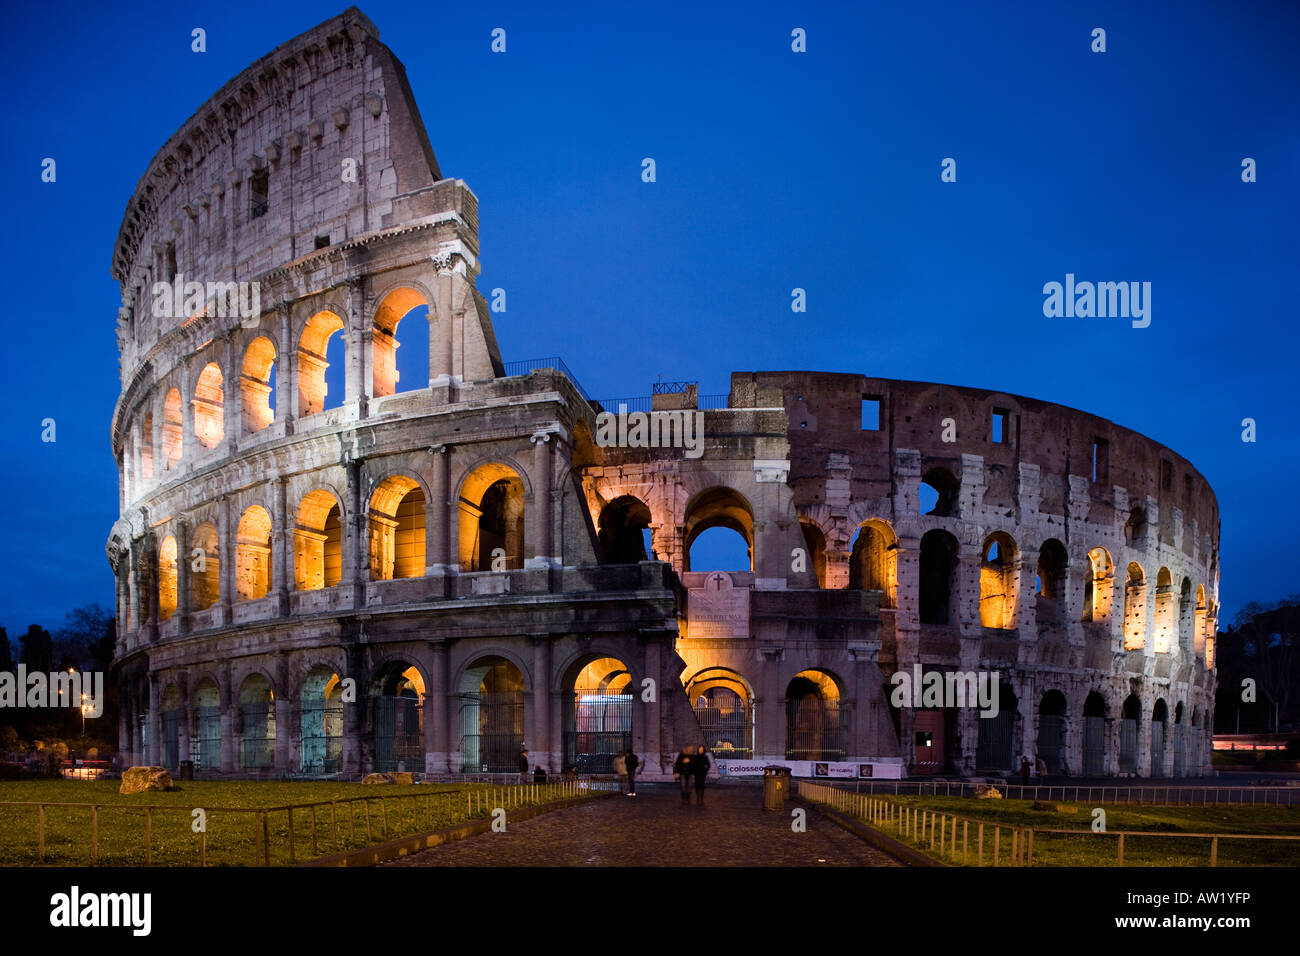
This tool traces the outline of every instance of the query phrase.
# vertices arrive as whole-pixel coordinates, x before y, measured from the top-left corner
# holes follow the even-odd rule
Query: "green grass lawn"
[[[1265,807],[1104,805],[1106,834],[1091,832],[1094,804],[1053,802],[1057,811],[1033,810],[1031,801],[1001,799],[989,800],[955,797],[890,796],[888,800],[898,806],[949,813],[984,822],[984,866],[991,862],[995,827],[1001,826],[1000,865],[1005,865],[1010,844],[1009,827],[1034,827],[1033,866],[1115,866],[1117,861],[1117,832],[1154,831],[1165,833],[1219,833],[1300,836],[1300,809],[1274,806]],[[1124,866],[1209,866],[1210,839],[1151,836],[1125,836]],[[1217,866],[1300,866],[1300,840],[1219,840]],[[978,826],[973,821],[967,830],[967,865],[975,865]],[[923,845],[898,836],[892,823],[877,825],[885,832],[930,853],[928,831]],[[958,865],[964,824],[958,821]],[[1076,831],[1068,834],[1044,833],[1044,829]],[[947,841],[942,859],[950,863]]]
[[[509,813],[521,797],[534,795],[519,788],[462,783],[407,786],[365,786],[355,783],[318,782],[184,781],[173,792],[151,792],[127,796],[118,793],[119,781],[84,781],[60,779],[0,783],[0,803],[98,804],[99,865],[146,865],[146,806],[151,806],[150,839],[152,865],[199,865],[201,838],[194,830],[194,808],[206,811],[206,865],[260,865],[263,859],[261,815],[246,811],[266,808],[271,865],[283,865],[487,817],[500,805]],[[48,865],[83,865],[91,863],[92,807],[47,806],[44,861]],[[0,805],[0,865],[35,865],[39,859],[38,808]],[[331,800],[332,806],[316,807],[316,846],[312,842],[312,811],[294,809],[292,860],[288,811],[269,809]],[[571,796],[555,785],[536,790],[537,804]]]

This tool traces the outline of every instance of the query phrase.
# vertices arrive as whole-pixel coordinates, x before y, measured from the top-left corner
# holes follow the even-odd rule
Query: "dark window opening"
[[[861,414],[861,430],[877,431],[880,427],[880,410],[881,400],[879,396],[864,395],[862,399]]]
[[[1105,483],[1108,479],[1108,441],[1101,438],[1094,438],[1092,448],[1092,482],[1097,483]]]
[[[1185,473],[1184,478],[1184,501],[1186,504],[1190,504],[1193,496],[1193,481],[1191,476]]]
[[[250,182],[250,219],[259,218],[268,212],[269,174],[266,170],[253,172]]]
[[[329,247],[330,243],[330,239],[328,235],[317,235],[314,240],[314,246],[315,250],[318,250]]]
[[[991,418],[991,442],[997,444],[1006,444],[1010,442],[1008,429],[1010,413],[1006,410],[994,408]]]
[[[1173,485],[1173,466],[1171,461],[1161,459],[1161,489],[1164,491],[1172,491]]]

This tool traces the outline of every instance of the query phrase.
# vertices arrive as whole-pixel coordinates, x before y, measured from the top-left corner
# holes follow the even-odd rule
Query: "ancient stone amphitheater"
[[[632,746],[660,774],[682,744],[705,742],[725,759],[843,761],[919,774],[1007,772],[1027,753],[1074,775],[1191,775],[1209,768],[1219,523],[1214,493],[1189,462],[1154,441],[1090,414],[1009,394],[852,374],[790,372],[734,373],[727,396],[700,396],[692,384],[661,388],[631,410],[701,414],[704,453],[597,441],[601,407],[557,359],[503,364],[480,290],[477,198],[464,181],[442,175],[400,63],[353,8],[279,47],[228,82],[159,149],[128,202],[111,264],[124,302],[118,316],[122,391],[111,423],[122,511],[107,544],[117,583],[120,749],[133,763],[195,764],[200,774],[515,771],[522,746],[542,769],[609,770],[615,752]],[[892,707],[889,677],[923,670],[999,673],[1000,712],[986,719],[973,706]],[[692,544],[715,527],[743,537],[749,566],[714,574],[690,569]],[[398,334],[404,350],[428,350],[428,381],[398,383]]]

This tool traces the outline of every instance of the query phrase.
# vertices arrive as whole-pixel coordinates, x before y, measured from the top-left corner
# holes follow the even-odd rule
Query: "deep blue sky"
[[[404,64],[444,175],[466,179],[481,200],[482,288],[506,287],[509,312],[494,319],[506,360],[561,354],[594,396],[648,395],[652,380],[699,380],[702,393],[726,392],[730,371],[798,367],[991,387],[1082,408],[1143,432],[1187,456],[1212,483],[1221,504],[1225,622],[1241,604],[1296,592],[1297,341],[1300,15],[1293,3],[1084,4],[835,4],[797,12],[793,4],[484,4],[463,13],[432,3],[367,2],[362,8]],[[155,150],[222,84],[273,47],[343,10],[343,3],[298,2],[287,10],[273,4],[20,4],[9,11],[0,45],[8,95],[2,168],[9,219],[3,238],[8,328],[1,380],[8,459],[0,477],[9,535],[0,556],[0,620],[14,636],[31,621],[55,627],[70,607],[113,598],[103,544],[117,513],[117,479],[107,431],[119,388],[114,330],[118,293],[108,265],[124,205]],[[1118,319],[1044,319],[1041,287],[1069,271],[1081,278],[1153,282],[1153,324],[1141,331]],[[939,182],[941,158],[958,159],[958,183]],[[808,314],[791,314],[790,290],[807,289]],[[206,28],[208,53],[190,53],[192,27]],[[507,54],[489,52],[492,28],[507,29]],[[791,28],[807,29],[808,53],[791,53]],[[1260,181],[1242,184],[1240,161],[1256,158]],[[1240,421],[1257,419],[1259,442],[1242,444]],[[58,183],[40,182],[40,161],[57,159]],[[1106,28],[1108,52],[1090,53],[1090,31]],[[641,183],[641,158],[657,160],[658,182]],[[57,443],[39,441],[43,418],[57,419]]]

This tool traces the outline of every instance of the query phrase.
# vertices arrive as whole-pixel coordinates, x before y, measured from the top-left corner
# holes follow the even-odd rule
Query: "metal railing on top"
[[[563,360],[557,356],[524,360],[504,363],[504,372],[507,377],[526,374],[540,369],[551,368],[559,371],[567,377],[584,399],[590,402],[592,398]]]

